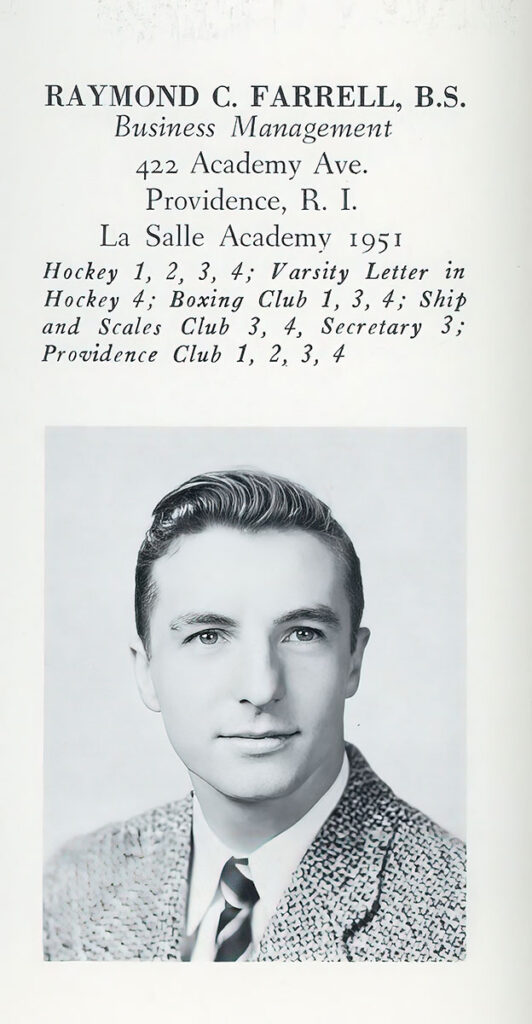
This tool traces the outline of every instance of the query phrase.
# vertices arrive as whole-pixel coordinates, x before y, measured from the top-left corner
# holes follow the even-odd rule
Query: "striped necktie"
[[[251,877],[247,858],[236,859],[232,857],[225,864],[220,877],[220,888],[225,901],[225,906],[220,915],[216,936],[216,949],[215,962],[234,962],[245,958],[252,941],[251,922],[251,914],[259,896]]]

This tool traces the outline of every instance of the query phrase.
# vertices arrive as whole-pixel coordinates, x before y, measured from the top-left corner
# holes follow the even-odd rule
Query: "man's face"
[[[228,797],[254,801],[286,796],[303,787],[318,794],[339,769],[343,752],[343,715],[345,698],[356,691],[367,630],[361,630],[354,653],[350,643],[350,609],[338,557],[319,538],[301,530],[265,530],[250,534],[231,527],[216,526],[180,539],[176,550],[157,560],[152,570],[157,594],[150,622],[151,654],[149,662],[141,651],[137,656],[139,681],[146,704],[161,711],[172,746],[192,774]]]

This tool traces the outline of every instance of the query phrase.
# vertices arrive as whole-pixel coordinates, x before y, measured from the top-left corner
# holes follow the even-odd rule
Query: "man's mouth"
[[[220,737],[230,742],[245,755],[255,756],[274,752],[283,748],[298,734],[298,730],[270,730],[259,732],[246,730],[241,732],[221,735]]]
[[[253,739],[261,740],[267,738],[285,738],[296,734],[297,730],[269,730],[264,732],[252,731],[244,731],[227,734],[222,734],[222,738],[230,738]]]

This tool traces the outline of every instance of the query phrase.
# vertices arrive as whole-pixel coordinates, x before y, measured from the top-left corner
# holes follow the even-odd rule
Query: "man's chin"
[[[205,781],[220,794],[230,799],[247,803],[252,803],[280,799],[288,797],[300,787],[300,780],[296,770],[290,770],[285,766],[283,771],[280,765],[274,766],[255,763],[251,765],[238,764],[233,770],[220,771]]]
[[[249,776],[224,780],[217,780],[216,789],[231,799],[251,803],[279,799],[289,796],[299,788],[297,778],[291,777],[282,777],[251,778]]]

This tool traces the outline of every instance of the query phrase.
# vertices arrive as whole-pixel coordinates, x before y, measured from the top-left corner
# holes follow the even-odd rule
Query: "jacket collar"
[[[357,749],[347,744],[347,751],[351,765],[349,780],[342,798],[301,861],[269,924],[261,942],[256,959],[260,961],[278,959],[281,952],[284,960],[303,960],[309,957],[307,935],[312,937],[312,960],[346,960],[348,939],[377,910],[382,874],[395,831],[400,806],[391,791],[375,774]]]

